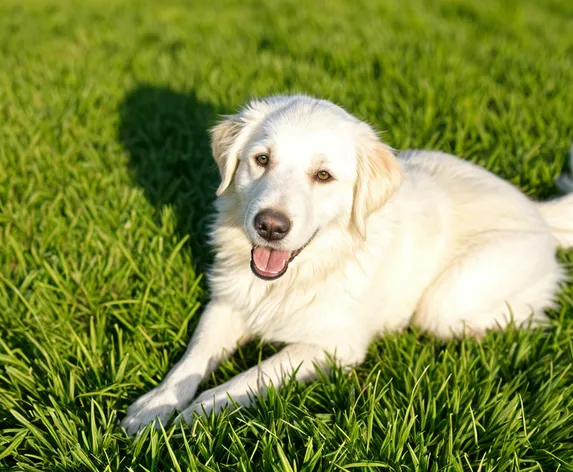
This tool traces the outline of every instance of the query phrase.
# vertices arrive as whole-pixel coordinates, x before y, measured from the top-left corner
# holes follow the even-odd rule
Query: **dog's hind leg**
[[[564,270],[558,265],[555,255],[555,243],[549,232],[521,232],[491,232],[474,238],[467,252],[459,257],[436,279],[423,296],[412,320],[412,324],[440,338],[457,337],[464,334],[482,337],[488,330],[505,327],[512,319],[516,326],[529,322],[533,325],[542,325],[546,320],[545,310],[553,306],[558,286],[564,278]]]

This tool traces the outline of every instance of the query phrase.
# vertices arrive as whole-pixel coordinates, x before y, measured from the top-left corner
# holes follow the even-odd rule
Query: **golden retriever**
[[[184,356],[160,385],[131,404],[122,425],[131,435],[157,418],[164,424],[175,410],[182,411],[176,420],[190,422],[195,412],[202,414],[232,404],[229,395],[239,405],[249,403],[249,392],[263,392],[270,382],[279,387],[285,376],[294,373],[299,380],[312,379],[316,366],[325,366],[331,357],[346,367],[362,363],[369,343],[378,336],[413,325],[438,337],[469,335],[481,336],[489,330],[506,326],[511,319],[518,325],[542,325],[566,274],[556,259],[556,247],[573,247],[573,194],[545,203],[535,203],[510,184],[482,168],[448,154],[432,151],[408,151],[396,155],[377,135],[371,127],[331,102],[301,95],[254,100],[236,115],[228,116],[212,130],[212,151],[222,175],[216,202],[217,212],[211,235],[217,257],[209,274],[211,298]],[[217,366],[223,356],[254,336],[287,345],[280,352],[229,381],[194,398],[200,382]]]

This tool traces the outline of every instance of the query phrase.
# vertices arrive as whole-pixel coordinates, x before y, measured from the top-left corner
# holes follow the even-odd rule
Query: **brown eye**
[[[269,156],[265,154],[259,154],[261,155],[257,155],[255,159],[256,159],[257,164],[263,167],[267,166],[269,162]]]
[[[322,170],[323,171],[319,171],[316,175],[316,179],[322,182],[326,182],[332,179],[332,177],[330,173],[326,171]]]

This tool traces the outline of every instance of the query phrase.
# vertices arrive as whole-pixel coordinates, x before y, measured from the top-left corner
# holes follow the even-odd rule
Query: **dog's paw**
[[[122,421],[121,425],[130,436],[137,433],[154,420],[159,420],[165,426],[170,417],[179,406],[178,402],[173,393],[167,389],[158,386],[138,399],[127,409],[126,416]],[[159,429],[159,424],[157,421],[154,426]]]
[[[248,405],[250,400],[247,394],[242,394],[236,395],[231,399],[228,391],[222,387],[218,387],[205,391],[200,395],[174,419],[174,424],[186,423],[190,425],[194,422],[196,415],[201,416],[208,416],[213,410],[216,414],[222,409],[226,407],[232,410],[242,406]]]
[[[193,425],[196,418],[196,414],[199,416],[207,416],[211,409],[207,408],[203,409],[203,405],[200,403],[194,403],[182,411],[179,415],[177,415],[172,423],[178,426],[181,424]]]
[[[216,412],[229,403],[222,398],[217,399],[215,392],[216,388],[205,392],[197,397],[195,401],[181,412],[174,420],[174,424],[185,423],[189,425],[193,424],[196,414],[200,416],[207,416],[213,409]]]

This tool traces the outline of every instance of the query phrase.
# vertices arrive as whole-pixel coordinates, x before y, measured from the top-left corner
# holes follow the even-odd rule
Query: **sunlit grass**
[[[219,114],[231,112],[252,96],[301,91],[334,100],[384,132],[383,137],[396,149],[423,147],[450,151],[488,167],[536,199],[555,195],[554,179],[562,172],[573,135],[573,4],[565,0],[530,2],[484,0],[277,2],[98,0],[4,0],[0,10],[0,470],[52,471],[251,470],[508,470],[573,470],[573,286],[564,287],[550,333],[509,331],[489,335],[482,344],[470,340],[442,343],[412,331],[384,339],[372,346],[365,365],[350,372],[337,371],[308,384],[291,383],[247,409],[211,417],[182,430],[146,431],[137,440],[128,439],[118,427],[129,403],[157,383],[181,355],[209,295],[203,274],[211,258],[204,234],[218,177],[210,156],[207,131]],[[223,364],[206,384],[221,383],[272,352],[273,347],[250,345]],[[573,253],[559,255],[571,269]]]

